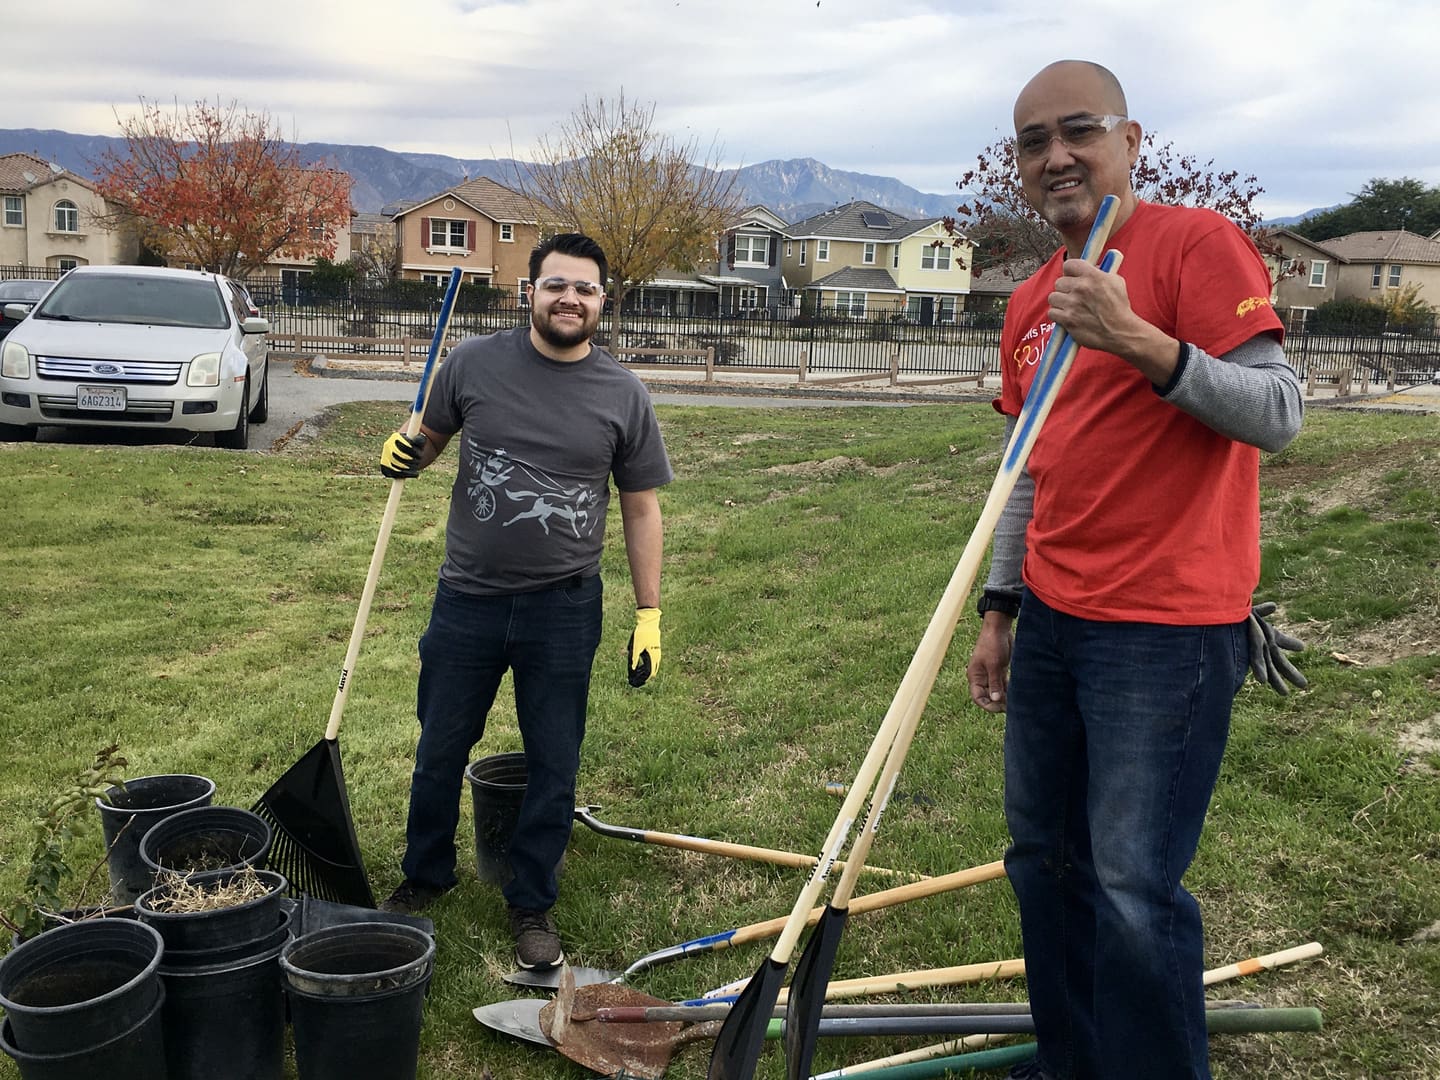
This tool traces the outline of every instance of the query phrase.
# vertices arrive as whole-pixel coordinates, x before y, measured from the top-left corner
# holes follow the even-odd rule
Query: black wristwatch
[[[992,610],[1001,612],[1012,618],[1016,617],[1020,609],[1020,599],[1016,594],[995,590],[985,589],[977,604],[977,613],[983,617],[985,613]]]

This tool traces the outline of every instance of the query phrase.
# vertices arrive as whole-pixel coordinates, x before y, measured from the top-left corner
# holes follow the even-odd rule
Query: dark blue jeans
[[[519,907],[548,911],[557,899],[556,872],[570,837],[592,664],[600,640],[603,604],[601,578],[594,574],[561,588],[500,596],[473,596],[439,583],[429,624],[421,639],[417,713],[421,728],[412,780],[403,872],[407,879],[443,888],[456,883],[455,836],[459,818],[459,795],[470,754],[483,735],[486,719],[506,670],[512,670],[518,722],[526,757],[526,789],[508,856],[515,877],[503,890],[508,902]]]
[[[1005,811],[1013,842],[1004,861],[1020,906],[1027,983],[1037,1029],[1038,1061],[1048,1080],[1203,1080],[1210,1076],[1204,1013],[1202,927],[1198,904],[1180,883],[1194,855],[1227,740],[1232,702],[1249,668],[1245,624],[1185,627],[1089,621],[1057,612],[1026,591],[1017,625],[1005,728]]]

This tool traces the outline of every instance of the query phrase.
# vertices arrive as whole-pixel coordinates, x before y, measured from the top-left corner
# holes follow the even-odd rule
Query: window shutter
[[[771,234],[768,239],[769,257],[768,264],[771,268],[777,265],[778,257],[778,250],[780,241],[780,237],[776,234]]]
[[[470,252],[476,251],[477,222],[471,219],[467,224],[467,247]]]
[[[426,217],[420,218],[421,246],[424,249],[428,249],[431,244],[431,226],[430,219]]]
[[[728,268],[733,270],[736,262],[736,237],[733,232],[726,237],[726,260]]]

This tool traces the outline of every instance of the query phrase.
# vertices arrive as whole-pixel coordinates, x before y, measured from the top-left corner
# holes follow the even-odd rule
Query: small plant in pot
[[[129,763],[120,753],[118,743],[99,748],[91,764],[77,772],[32,823],[30,865],[22,889],[0,913],[0,924],[12,932],[17,940],[25,940],[59,924],[106,912],[103,895],[94,887],[106,862],[103,857],[86,872],[76,890],[68,888],[75,875],[71,862],[77,842],[88,827],[90,805],[113,788],[123,789],[123,774]]]

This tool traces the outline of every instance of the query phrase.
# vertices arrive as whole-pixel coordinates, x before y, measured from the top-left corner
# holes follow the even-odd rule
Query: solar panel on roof
[[[862,221],[865,226],[873,228],[889,228],[890,224],[888,218],[883,213],[866,211],[868,212],[862,212]]]

